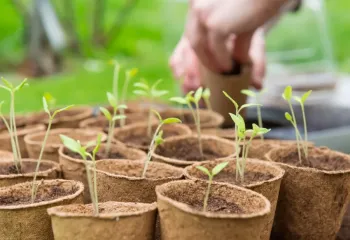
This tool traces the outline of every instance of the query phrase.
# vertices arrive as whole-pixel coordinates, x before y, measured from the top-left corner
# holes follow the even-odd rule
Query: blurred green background
[[[115,40],[105,47],[91,47],[91,14],[94,6],[86,0],[72,0],[74,4],[76,16],[76,23],[83,53],[78,57],[70,52],[64,53],[63,71],[47,77],[35,78],[30,78],[30,86],[24,89],[18,94],[16,107],[18,111],[25,112],[41,109],[41,97],[45,92],[49,92],[56,98],[59,105],[72,104],[93,104],[106,102],[106,91],[111,91],[113,71],[113,66],[107,63],[112,59],[117,59],[125,69],[133,67],[139,68],[139,73],[137,78],[142,77],[154,81],[160,78],[164,79],[162,86],[170,90],[169,97],[179,93],[179,88],[174,80],[168,67],[168,59],[170,52],[180,36],[185,14],[186,4],[173,0],[158,0],[138,1],[128,17]],[[16,67],[23,59],[26,53],[23,41],[24,28],[23,19],[14,8],[10,0],[3,0],[0,10],[1,19],[0,44],[0,74],[13,81],[21,81],[21,76],[14,74]],[[338,69],[343,72],[350,72],[350,47],[348,41],[350,34],[350,0],[326,0],[326,10],[334,54]],[[315,45],[319,44],[319,36],[312,32],[315,27],[312,23],[313,13],[304,14],[302,17],[297,14],[288,16],[288,21],[294,24],[289,28],[275,31],[269,36],[267,45],[269,50],[278,51],[279,49],[294,48],[307,42]],[[111,27],[125,2],[121,0],[107,0],[104,27],[107,29]],[[62,4],[63,0],[54,0],[53,2],[59,16],[64,16],[66,10]],[[8,100],[7,92],[0,90],[0,100]],[[132,97],[131,86],[129,97]]]

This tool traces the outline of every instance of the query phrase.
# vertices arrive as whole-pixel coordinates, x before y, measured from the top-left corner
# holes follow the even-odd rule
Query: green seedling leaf
[[[138,83],[134,83],[133,86],[136,87],[143,89],[147,91],[149,91],[149,87],[146,83],[142,82],[136,82]]]
[[[117,106],[117,100],[113,94],[109,92],[107,92],[107,98],[110,105],[114,108],[118,107]]]
[[[160,122],[162,122],[163,121],[161,116],[156,110],[152,109],[150,110],[156,115]]]
[[[148,96],[148,93],[146,91],[142,90],[135,90],[132,92],[136,95],[143,96]]]
[[[202,95],[203,97],[204,98],[209,99],[211,95],[211,92],[209,88],[205,88]]]
[[[215,166],[212,170],[212,176],[214,176],[221,172],[228,164],[230,162],[223,162]]]
[[[177,118],[168,118],[166,119],[165,119],[161,122],[164,124],[170,124],[177,123],[181,123],[181,120]]]
[[[188,103],[185,98],[179,97],[173,97],[169,99],[170,101],[175,102],[179,104],[180,104],[184,105]]]
[[[115,121],[124,119],[128,118],[124,115],[117,115],[113,117],[112,120]]]
[[[293,122],[293,119],[291,115],[287,112],[285,113],[285,117],[288,121]]]
[[[271,129],[261,128],[260,128],[258,132],[259,135],[265,134],[271,131]]]
[[[244,104],[240,107],[240,111],[241,110],[245,108],[251,107],[255,106],[253,107],[263,106],[261,104],[251,103],[249,104]]]
[[[117,105],[117,109],[127,109],[128,108],[127,105],[123,104],[118,106]]]
[[[161,130],[158,134],[155,139],[155,143],[157,146],[161,145],[164,141],[163,136],[162,138],[163,134],[163,131]]]
[[[0,104],[0,116],[2,113],[2,107],[4,103],[4,101],[1,101]]]
[[[153,89],[151,93],[154,98],[155,96],[155,98],[163,96],[169,93],[167,90],[157,90]]]
[[[60,135],[61,140],[65,147],[66,147],[72,151],[78,153],[80,153],[82,148],[82,147],[79,141],[77,141],[71,138],[64,135]]]
[[[285,100],[290,101],[290,100],[292,97],[292,88],[290,85],[286,87],[282,95],[282,96]]]
[[[125,73],[130,77],[130,78],[136,76],[137,72],[138,74],[138,69],[137,68],[133,68],[129,70]]]
[[[202,166],[196,166],[196,168],[204,173],[208,176],[212,176],[211,175],[208,169]]]
[[[13,87],[12,83],[11,83],[4,78],[2,77],[1,79],[3,83],[4,83],[7,88],[7,89],[12,90],[13,88]]]
[[[300,97],[296,96],[293,97],[295,101],[300,102],[298,103],[302,104],[302,99]]]
[[[301,100],[304,105],[305,102],[308,98],[312,92],[312,90],[307,91],[309,92],[304,93],[301,99]]]
[[[13,90],[16,91],[21,90],[24,86],[28,86],[29,84],[28,85],[27,79],[25,79]]]
[[[46,92],[45,94],[44,92],[44,96],[48,104],[51,108],[56,104],[56,100],[50,93]]]
[[[203,88],[201,87],[197,89],[194,95],[194,99],[196,103],[198,103],[202,97],[203,92]]]
[[[248,89],[244,89],[240,91],[242,92],[241,93],[250,97],[256,97],[256,93]]]
[[[93,156],[95,156],[99,150],[101,145],[102,134],[98,134],[98,135],[95,148],[93,150]]]
[[[253,123],[252,125],[253,129],[254,132],[257,133],[259,132],[260,128],[259,126]]]
[[[235,124],[236,125],[239,127],[241,124],[241,119],[237,116],[235,114],[229,113],[229,114],[231,118]]]
[[[74,107],[74,105],[70,105],[65,107],[64,107],[55,111],[52,116],[53,116],[53,117],[59,113],[70,109],[70,108]]]
[[[238,110],[238,106],[239,107],[236,101],[231,98],[224,90],[223,93],[234,105],[236,110]]]
[[[102,107],[100,107],[100,110],[104,115],[108,121],[111,121],[112,119],[112,117],[110,113],[106,108]]]
[[[49,110],[48,104],[46,99],[43,95],[43,99],[42,97],[44,111],[50,115],[51,115],[51,114]]]

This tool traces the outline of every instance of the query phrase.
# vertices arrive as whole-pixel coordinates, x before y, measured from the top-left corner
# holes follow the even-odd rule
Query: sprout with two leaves
[[[47,99],[44,97],[42,98],[44,111],[48,114],[49,118],[47,129],[43,140],[40,152],[39,157],[37,160],[37,163],[33,179],[31,193],[31,198],[32,204],[35,200],[38,188],[39,185],[36,184],[36,180],[37,176],[40,166],[42,158],[47,141],[51,128],[53,120],[57,114],[66,110],[70,109],[74,105],[70,105],[66,107],[56,110],[51,114],[48,103]]]
[[[211,172],[206,168],[203,166],[196,166],[197,169],[201,171],[208,176],[208,184],[204,199],[203,204],[203,211],[205,212],[207,208],[210,192],[212,183],[214,176],[215,176],[221,172],[228,164],[230,162],[223,162],[221,163],[220,163],[213,168]]]
[[[192,92],[187,93],[185,97],[174,97],[169,100],[178,103],[182,105],[187,105],[191,111],[193,118],[194,119],[197,132],[198,140],[199,151],[202,158],[203,158],[203,151],[201,137],[201,125],[200,118],[199,105],[199,101],[201,100],[203,93],[203,88],[201,87],[196,90],[196,92],[190,91]],[[192,102],[195,106],[195,110],[192,106]]]
[[[81,155],[81,156],[84,161],[86,170],[89,189],[94,211],[94,216],[98,216],[99,212],[98,203],[97,184],[96,169],[96,155],[98,152],[100,148],[102,135],[100,134],[99,134],[96,142],[92,142],[86,145],[87,146],[82,146],[79,140],[77,141],[64,135],[60,135],[60,137],[65,147],[66,147],[72,151]],[[96,145],[95,146],[91,154],[87,149],[94,145]],[[88,158],[90,158],[92,162],[92,166],[91,168],[91,163],[89,162]],[[91,170],[92,168],[93,174],[93,178],[91,175]]]
[[[109,156],[110,151],[112,142],[115,125],[116,120],[123,120],[127,117],[123,114],[117,114],[119,110],[123,110],[127,108],[127,106],[125,105],[117,105],[117,100],[114,95],[108,92],[107,91],[107,96],[109,103],[111,106],[113,110],[113,111],[112,115],[106,108],[100,106],[100,111],[102,112],[109,123],[106,150],[106,156]]]
[[[137,95],[139,96],[148,97],[151,102],[151,103],[156,99],[168,94],[168,90],[159,90],[157,89],[158,85],[163,81],[161,79],[157,81],[151,86],[149,85],[147,81],[143,79],[142,81],[133,84],[136,89],[132,92]],[[152,133],[152,111],[150,107],[148,117],[148,122],[147,133],[148,137],[151,137]]]
[[[301,148],[303,149],[304,155],[307,160],[308,156],[308,148],[307,143],[308,139],[307,128],[307,124],[305,112],[305,103],[308,98],[312,92],[311,90],[303,94],[302,97],[294,96],[293,95],[293,91],[291,86],[287,86],[284,91],[282,95],[282,96],[287,102],[289,106],[291,114],[288,112],[285,113],[285,118],[291,123],[295,130],[297,145],[298,151],[298,155],[300,164],[302,163]],[[304,136],[305,138],[303,139],[298,128],[296,119],[291,100],[293,99],[296,100],[300,105],[301,106],[303,122],[304,130]]]
[[[163,131],[162,132],[161,129],[163,125],[170,124],[181,123],[181,120],[177,118],[170,118],[162,119],[162,118],[158,112],[154,110],[152,110],[159,120],[159,123],[155,131],[152,139],[150,144],[147,156],[141,178],[145,178],[149,163],[151,161],[152,155],[158,146],[163,143],[163,137],[162,139]]]
[[[230,116],[234,122],[237,127],[238,137],[238,139],[236,139],[238,146],[242,143],[243,143],[242,151],[241,153],[237,153],[236,162],[236,181],[238,181],[238,175],[239,175],[242,183],[244,182],[244,178],[246,162],[251,144],[253,139],[257,136],[262,135],[267,133],[271,130],[270,129],[262,128],[255,124],[252,125],[253,129],[246,129],[246,125],[243,118],[240,114],[234,114],[230,113]],[[250,136],[248,141],[246,141],[246,140],[248,136]]]
[[[263,128],[263,124],[262,120],[261,111],[260,99],[261,95],[265,92],[265,89],[264,89],[257,93],[248,89],[243,89],[241,92],[241,93],[250,97],[255,98],[257,106],[256,107],[257,109],[258,125],[261,128]],[[260,135],[262,142],[264,139],[264,135]]]

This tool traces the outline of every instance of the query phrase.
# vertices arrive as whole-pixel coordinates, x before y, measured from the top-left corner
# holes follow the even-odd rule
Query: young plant
[[[41,149],[35,170],[35,171],[32,184],[31,193],[31,200],[33,204],[34,202],[36,197],[37,191],[39,185],[36,185],[36,182],[37,176],[40,166],[43,154],[47,141],[51,128],[52,123],[54,119],[57,114],[66,110],[74,106],[72,105],[68,106],[57,110],[52,113],[54,114],[51,114],[51,112],[49,109],[47,101],[45,97],[42,98],[44,111],[48,114],[49,118],[49,120],[47,128],[42,144]]]
[[[258,104],[260,103],[260,99],[261,95],[265,92],[265,89],[264,89],[257,93],[248,89],[245,89],[241,91],[241,93],[250,97],[255,98],[256,102],[256,104]],[[261,112],[261,105],[257,105],[257,109],[258,125],[260,128],[264,128],[263,127]],[[260,136],[262,141],[264,140],[264,136],[262,133]]]
[[[126,105],[126,97],[129,84],[129,83],[134,76],[138,73],[138,69],[134,68],[131,69],[126,71],[125,75],[125,79],[122,91],[121,99],[120,100],[120,104]],[[121,119],[121,120],[120,124],[122,128],[123,127],[125,126],[125,119]],[[125,109],[120,109],[120,113],[121,115],[125,115]],[[117,82],[115,85],[117,86]]]
[[[196,166],[197,169],[201,171],[208,176],[208,186],[205,195],[203,203],[203,212],[205,212],[206,211],[209,198],[210,194],[211,187],[214,176],[215,176],[219,173],[227,166],[229,162],[224,162],[220,163],[213,168],[211,172],[206,168],[203,166]]]
[[[238,181],[238,176],[240,176],[241,182],[244,182],[244,176],[245,172],[246,160],[248,156],[250,146],[252,141],[256,136],[260,135],[265,134],[270,131],[270,129],[262,128],[261,128],[255,124],[253,124],[253,129],[246,129],[246,126],[244,120],[242,116],[238,114],[234,114],[230,113],[230,116],[234,122],[237,127],[238,137],[238,139],[236,139],[238,146],[242,143],[243,143],[242,152],[238,152],[236,158],[236,181]],[[248,141],[246,141],[246,140],[248,136],[250,136]]]
[[[211,93],[209,88],[205,88],[202,95],[204,101],[209,111],[212,111],[211,102],[210,104],[210,99]]]
[[[11,145],[14,157],[14,164],[18,173],[22,172],[21,171],[21,155],[18,138],[17,133],[16,121],[15,116],[15,94],[25,86],[28,85],[27,80],[25,79],[17,86],[12,86],[14,85],[2,77],[1,79],[4,85],[0,85],[0,89],[1,87],[10,93],[10,113],[9,124],[7,121],[3,116],[1,113],[1,117],[5,125],[9,132],[11,141]]]
[[[107,93],[107,98],[113,110],[113,111],[112,115],[106,108],[100,106],[100,111],[102,112],[109,123],[106,150],[106,155],[108,156],[110,152],[111,145],[115,126],[115,122],[118,120],[123,120],[127,117],[123,114],[117,114],[119,109],[121,111],[122,110],[127,109],[127,105],[117,105],[117,100],[114,95],[108,92]]]
[[[169,100],[178,103],[182,105],[187,105],[191,111],[196,127],[198,139],[198,144],[201,157],[203,158],[203,152],[201,138],[201,129],[200,118],[199,105],[199,101],[201,100],[203,93],[203,88],[201,87],[196,90],[196,92],[191,91],[184,97],[174,97]],[[192,102],[195,106],[195,110],[192,106]]]
[[[149,163],[151,160],[152,155],[156,149],[163,141],[162,134],[163,136],[163,131],[161,131],[162,126],[168,124],[182,123],[181,122],[181,120],[177,118],[167,118],[163,120],[159,113],[157,112],[158,111],[152,110],[159,120],[159,123],[155,131],[152,139],[150,144],[147,156],[141,178],[145,178]]]
[[[63,135],[59,135],[65,147],[74,152],[80,154],[84,161],[86,170],[88,183],[89,187],[90,195],[93,205],[94,211],[94,215],[97,216],[99,215],[98,198],[97,189],[96,166],[96,155],[100,148],[102,135],[100,134],[99,134],[97,139],[96,144],[92,152],[92,154],[86,150],[88,149],[88,148],[95,144],[95,143],[88,144],[87,146],[81,146],[81,145],[80,141],[77,141],[73,139]],[[92,167],[90,168],[91,163],[89,162],[88,158],[90,158],[92,162]],[[91,168],[93,173],[93,178],[91,175]]]
[[[158,85],[163,81],[161,79],[157,81],[151,86],[144,80],[141,81],[133,84],[136,89],[132,92],[137,95],[140,96],[148,97],[151,102],[151,103],[156,99],[168,94],[168,91],[164,90],[159,90],[157,89]],[[151,137],[152,133],[152,123],[151,125],[152,117],[152,110],[150,107],[148,115],[148,122],[147,133],[148,137]]]

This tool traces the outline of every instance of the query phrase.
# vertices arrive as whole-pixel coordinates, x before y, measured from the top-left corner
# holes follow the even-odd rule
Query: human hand
[[[253,0],[191,0],[187,20],[185,34],[192,48],[202,63],[206,67],[215,72],[223,72],[231,70],[233,60],[243,64],[249,63],[249,50],[253,35],[256,29],[261,26],[272,17],[277,14],[281,6],[288,0],[261,0],[257,1]]]

